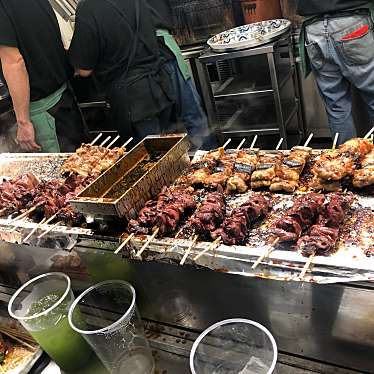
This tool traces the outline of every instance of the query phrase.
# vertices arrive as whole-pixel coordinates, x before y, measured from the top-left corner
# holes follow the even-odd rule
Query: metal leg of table
[[[280,135],[284,140],[282,144],[282,149],[288,149],[288,143],[287,134],[285,126],[285,122],[283,114],[282,106],[279,88],[279,84],[277,74],[274,57],[274,53],[267,53],[267,56],[270,73],[271,80],[276,111],[277,123],[280,131]]]
[[[201,62],[197,58],[196,63],[196,67],[199,79],[201,89],[202,93],[202,97],[207,113],[209,124],[212,131],[218,132],[220,127],[218,123],[215,104],[207,65]]]

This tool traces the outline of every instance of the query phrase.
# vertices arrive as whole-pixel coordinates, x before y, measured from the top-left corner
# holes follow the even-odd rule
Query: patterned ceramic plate
[[[286,19],[276,19],[240,26],[216,35],[208,40],[208,44],[214,51],[221,52],[231,51],[245,49],[268,43],[290,30],[291,22]]]

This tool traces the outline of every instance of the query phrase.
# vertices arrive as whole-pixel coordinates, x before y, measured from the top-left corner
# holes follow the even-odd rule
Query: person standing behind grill
[[[172,83],[164,66],[164,61],[161,57],[150,11],[143,0],[86,0],[79,3],[76,14],[75,29],[69,52],[71,61],[77,72],[84,77],[93,74],[105,90],[110,104],[113,123],[124,140],[133,137],[136,143],[147,135],[163,133],[168,127],[174,99]]]
[[[314,0],[298,0],[298,13],[306,18],[303,24],[300,39],[300,53],[303,63],[305,77],[313,70],[321,95],[324,100],[332,135],[340,133],[339,142],[340,144],[351,138],[357,136],[352,114],[352,108],[351,85],[355,86],[359,91],[362,97],[367,104],[370,122],[374,123],[374,34],[373,30],[374,12],[374,2],[365,0],[332,0],[328,1]]]
[[[73,76],[73,71],[69,64],[63,45],[57,20],[51,6],[47,0],[0,0],[0,58],[4,77],[8,87],[17,121],[17,140],[22,150],[47,152],[74,151],[82,142],[87,140],[83,119],[74,96],[68,84],[68,79]]]
[[[182,121],[193,145],[197,148],[201,148],[209,150],[218,146],[214,136],[210,134],[207,117],[202,107],[201,99],[192,80],[188,66],[177,43],[171,34],[172,26],[172,16],[170,4],[170,0],[146,0],[153,16],[161,52],[167,60],[166,67],[172,80],[176,98],[176,114]]]

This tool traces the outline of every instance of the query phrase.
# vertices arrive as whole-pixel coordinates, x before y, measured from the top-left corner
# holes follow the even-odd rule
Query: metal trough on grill
[[[190,163],[188,154],[189,142],[186,135],[151,136],[147,137],[84,190],[74,199],[69,202],[81,213],[101,216],[114,215],[130,219],[136,216],[137,212],[144,206],[145,202],[157,195],[163,187],[171,184]]]

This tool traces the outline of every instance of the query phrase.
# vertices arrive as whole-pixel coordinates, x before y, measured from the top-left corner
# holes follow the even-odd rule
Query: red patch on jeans
[[[364,25],[355,31],[345,36],[340,40],[342,41],[346,41],[356,39],[361,37],[367,34],[369,30],[369,25]]]

